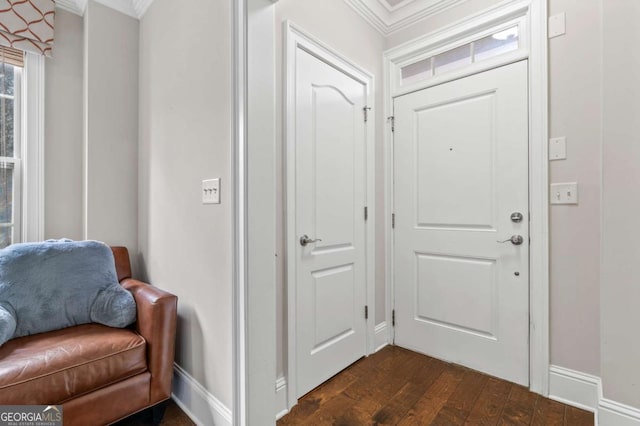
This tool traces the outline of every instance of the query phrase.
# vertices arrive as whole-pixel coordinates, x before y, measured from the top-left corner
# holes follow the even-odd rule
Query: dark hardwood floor
[[[195,426],[195,424],[176,404],[172,399],[167,404],[166,410],[160,426]],[[153,426],[153,421],[150,409],[145,411],[135,414],[114,424],[113,426]]]
[[[530,392],[525,388],[457,365],[451,364],[394,346],[389,346],[367,358],[362,359],[303,397],[290,413],[278,421],[278,426],[295,425],[480,425],[590,426],[594,424],[593,414],[539,396]]]

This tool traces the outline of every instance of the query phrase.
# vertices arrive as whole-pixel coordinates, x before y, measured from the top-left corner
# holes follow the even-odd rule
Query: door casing
[[[283,132],[286,152],[285,159],[285,180],[286,184],[285,197],[286,208],[285,245],[285,280],[287,299],[287,357],[286,368],[287,392],[287,403],[289,410],[297,404],[297,374],[296,349],[297,341],[295,324],[296,312],[296,287],[288,284],[296,281],[296,249],[299,237],[296,232],[296,205],[295,192],[296,184],[295,161],[296,156],[295,135],[295,123],[290,118],[295,112],[295,72],[295,49],[302,49],[360,82],[366,87],[366,104],[370,109],[365,123],[365,147],[366,163],[365,167],[366,191],[365,198],[368,209],[368,218],[365,224],[366,228],[365,266],[366,295],[368,310],[368,320],[366,326],[366,356],[374,352],[375,302],[375,136],[374,76],[291,22],[284,21],[285,44],[283,77],[284,97]]]

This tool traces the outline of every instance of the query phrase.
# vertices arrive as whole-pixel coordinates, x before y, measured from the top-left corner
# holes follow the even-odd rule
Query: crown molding
[[[133,6],[136,12],[138,19],[141,19],[144,15],[153,2],[153,0],[133,0]]]
[[[95,0],[96,2],[136,19],[141,19],[154,0]],[[83,17],[87,6],[88,0],[56,0],[56,6],[61,9],[75,14]]]
[[[83,16],[86,10],[87,0],[56,0],[56,7],[74,14],[81,16]]]
[[[112,9],[136,19],[139,19],[135,10],[132,0],[94,0],[94,1]]]
[[[406,0],[392,7],[381,0],[346,0],[344,1],[357,12],[370,24],[383,35],[387,36],[412,25],[421,20],[429,17],[462,3],[468,0]]]

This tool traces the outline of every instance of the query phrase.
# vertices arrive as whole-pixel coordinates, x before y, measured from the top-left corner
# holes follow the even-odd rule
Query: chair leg
[[[168,403],[168,401],[164,401],[152,407],[152,421],[154,426],[158,426],[162,422]]]

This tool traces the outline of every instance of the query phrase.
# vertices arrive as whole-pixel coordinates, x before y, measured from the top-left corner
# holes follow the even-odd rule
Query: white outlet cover
[[[549,144],[549,160],[553,161],[554,160],[563,160],[567,158],[566,145],[566,137],[559,137],[550,139]]]
[[[578,204],[578,184],[574,182],[572,183],[559,183],[551,184],[550,189],[550,203],[553,205],[573,205]]]
[[[220,204],[220,178],[202,180],[202,204]]]

